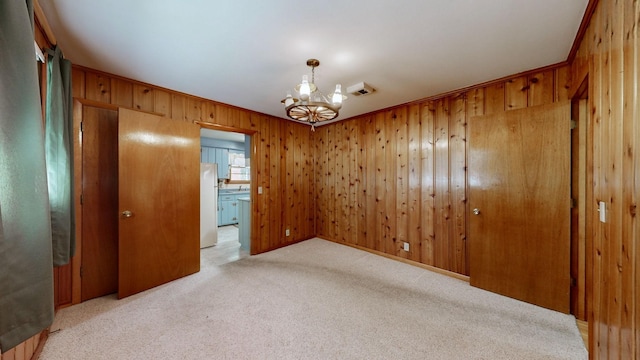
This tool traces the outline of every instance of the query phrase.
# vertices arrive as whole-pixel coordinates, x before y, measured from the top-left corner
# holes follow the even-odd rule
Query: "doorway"
[[[590,128],[588,105],[588,78],[585,78],[577,90],[571,105],[572,117],[571,152],[571,195],[572,199],[571,220],[571,307],[571,312],[578,320],[587,321],[587,286],[589,274],[586,269],[591,268],[587,254],[589,254],[587,236],[590,230],[590,220],[586,215],[592,212],[592,192],[588,190],[592,181],[592,175],[587,172],[588,159],[591,157],[589,136]]]
[[[249,255],[250,249],[251,205],[251,136],[231,129],[222,130],[209,128],[201,124],[201,164],[203,168],[213,166],[217,171],[217,181],[215,215],[206,212],[201,213],[201,227],[210,227],[215,222],[217,236],[215,242],[204,242],[201,251],[201,261],[204,267],[208,262],[218,265],[240,259]],[[211,197],[201,197],[201,201],[210,201]],[[201,203],[203,210],[205,205]]]
[[[199,129],[196,125],[180,122],[169,122],[157,115],[107,105],[85,104],[78,100],[74,105],[78,110],[74,119],[82,130],[82,147],[79,152],[82,158],[81,193],[81,231],[80,302],[116,292],[120,298],[130,295],[199,271],[197,215],[196,203],[190,200],[198,195],[196,176],[198,164],[198,143]]]
[[[469,123],[469,192],[471,215],[469,222],[470,244],[470,285],[564,313],[569,313],[570,265],[570,229],[568,200],[570,188],[570,136],[569,131],[570,105],[568,101],[473,117]]]

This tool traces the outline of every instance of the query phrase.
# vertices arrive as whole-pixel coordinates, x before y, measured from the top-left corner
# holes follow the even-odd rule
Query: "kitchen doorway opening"
[[[234,131],[213,129],[202,127],[201,132],[201,238],[201,262],[203,267],[209,264],[219,265],[237,260],[250,255],[251,209],[251,135]],[[202,177],[204,172],[215,173],[212,179],[206,180]]]

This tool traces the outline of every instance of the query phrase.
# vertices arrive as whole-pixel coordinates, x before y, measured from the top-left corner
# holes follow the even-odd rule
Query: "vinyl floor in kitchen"
[[[201,261],[217,265],[221,265],[230,262],[249,256],[249,252],[240,249],[240,243],[238,239],[238,227],[234,225],[226,225],[218,228],[218,240],[216,245],[211,247],[201,249]]]

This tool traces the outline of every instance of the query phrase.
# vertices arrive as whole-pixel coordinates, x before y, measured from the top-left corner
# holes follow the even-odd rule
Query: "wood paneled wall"
[[[455,94],[388,109],[349,120],[319,127],[313,137],[315,148],[316,223],[318,236],[335,241],[367,248],[460,274],[468,275],[467,239],[467,123],[472,116],[492,113],[568,100],[569,78],[569,67],[561,66],[518,76]],[[409,244],[409,251],[402,250],[405,242]]]
[[[255,254],[277,248],[315,236],[314,212],[315,204],[313,196],[315,189],[311,176],[314,172],[313,151],[310,128],[303,125],[154,86],[81,67],[73,66],[73,93],[74,97],[105,104],[126,107],[148,112],[158,113],[167,117],[167,121],[207,122],[252,135],[251,177],[252,219],[251,252]],[[81,261],[81,212],[78,211],[76,234],[78,244],[76,254],[71,264],[64,267],[58,272],[59,283],[67,287],[58,286],[60,297],[66,300],[62,305],[80,302],[80,288],[79,265]],[[76,153],[76,183],[79,187],[82,162]],[[290,229],[290,236],[285,236],[285,229]],[[257,188],[262,186],[262,194],[258,194]]]
[[[640,265],[640,227],[637,214],[637,204],[640,191],[640,96],[638,89],[640,82],[640,46],[638,30],[640,23],[640,4],[633,0],[600,0],[578,50],[571,72],[576,79],[583,78],[588,75],[588,100],[592,129],[593,153],[592,157],[593,201],[590,215],[593,225],[590,236],[592,240],[591,265],[593,286],[589,294],[590,351],[593,359],[640,359]],[[601,201],[606,204],[606,223],[600,222],[596,204]]]
[[[43,346],[44,342],[41,344],[42,339],[41,334],[37,334],[24,342],[11,349],[0,355],[0,360],[29,360],[35,358],[33,354],[39,353],[44,345]]]

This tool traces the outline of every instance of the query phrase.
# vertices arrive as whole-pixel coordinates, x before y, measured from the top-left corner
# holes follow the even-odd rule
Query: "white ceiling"
[[[377,90],[370,95],[356,97],[351,95],[345,102],[338,120],[439,94],[566,60],[589,0],[325,0],[321,1],[195,0],[39,0],[49,22],[66,57],[76,64],[213,100],[279,117],[286,117],[281,100],[301,79],[301,74],[310,73],[305,60],[316,57],[322,63],[316,70],[316,83],[324,93],[331,92],[337,82],[344,88],[364,80]]]

